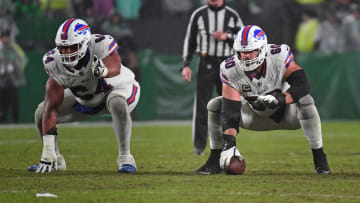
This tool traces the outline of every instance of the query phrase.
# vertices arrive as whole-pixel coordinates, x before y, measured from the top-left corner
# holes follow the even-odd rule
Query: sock
[[[132,122],[126,101],[125,100],[125,99],[119,96],[114,96],[108,99],[108,106],[110,113],[111,113],[113,122],[114,130],[119,146],[119,156],[122,155],[130,155],[130,142],[132,126]]]

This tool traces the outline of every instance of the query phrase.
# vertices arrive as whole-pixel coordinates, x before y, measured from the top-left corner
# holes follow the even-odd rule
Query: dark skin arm
[[[294,71],[302,69],[302,68],[293,61],[292,61],[289,66],[286,70],[285,73],[283,77],[283,81],[287,81],[286,80]],[[291,95],[287,92],[283,93],[285,94],[285,100],[286,104],[290,104],[293,103],[293,99]]]
[[[119,54],[117,53],[119,52],[115,52],[111,55],[109,55],[102,59],[103,62],[105,66],[108,70],[108,73],[106,77],[109,78],[117,75],[120,74],[121,66],[121,59]]]
[[[46,92],[44,104],[44,111],[42,119],[42,131],[43,135],[47,135],[49,130],[56,127],[56,125],[57,115],[63,100],[64,96],[64,87],[57,83],[53,78],[49,77],[49,78],[46,85]]]

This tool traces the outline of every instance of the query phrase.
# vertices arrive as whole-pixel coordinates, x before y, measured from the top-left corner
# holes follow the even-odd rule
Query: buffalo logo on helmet
[[[260,40],[264,40],[265,38],[265,32],[262,30],[258,29],[254,31],[254,38]]]
[[[82,24],[78,24],[74,26],[76,27],[75,28],[74,31],[80,35],[86,35],[86,32],[89,31],[90,31],[90,29],[88,25]]]

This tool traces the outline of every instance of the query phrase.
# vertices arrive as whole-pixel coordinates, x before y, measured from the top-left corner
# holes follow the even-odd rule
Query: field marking
[[[135,121],[133,122],[133,126],[137,126],[141,127],[146,126],[191,126],[191,120],[168,121],[157,120],[153,120],[155,121]],[[75,127],[73,128],[82,127],[111,127],[113,126],[112,122],[71,122],[73,123],[60,124],[56,124],[60,127],[64,126],[65,127]],[[28,123],[30,124],[0,124],[0,129],[4,129],[23,128],[34,128],[35,130],[35,124]]]
[[[0,193],[25,193],[25,191],[11,190],[2,190],[4,191],[0,191]]]
[[[278,194],[274,193],[270,193],[252,192],[237,192],[235,193],[225,193],[227,194],[222,193],[216,194],[215,192],[215,195],[223,196],[224,195],[239,195],[258,196],[262,195],[269,196],[278,196],[283,197],[290,196],[312,197],[332,198],[347,199],[360,199],[360,196],[358,195],[341,195],[323,194],[319,194],[299,193],[282,193]],[[169,192],[135,192],[135,194],[156,194],[154,195],[161,194],[169,194]],[[174,192],[174,194],[179,194],[176,192]]]
[[[38,143],[41,141],[38,139],[34,140],[36,139],[31,140],[29,139],[27,140],[10,140],[0,141],[0,145],[18,144],[27,144]]]
[[[322,197],[331,198],[348,199],[360,199],[360,196],[348,195],[340,195],[324,194],[311,194],[305,193],[307,194],[303,193],[290,193],[288,194],[282,194],[279,196],[299,196],[316,197]]]
[[[217,194],[221,196],[226,195],[239,195],[258,196],[262,195],[271,196],[277,196],[277,195],[281,197],[295,196],[308,197],[321,197],[330,198],[349,199],[360,199],[360,195],[341,195],[323,194],[319,194],[299,193],[283,193],[279,194],[273,193],[250,192],[238,192],[234,193],[228,193],[224,194],[224,193]],[[134,192],[134,194],[156,194],[154,195],[163,194],[170,194],[168,193],[179,194],[176,192]],[[4,191],[0,191],[0,193],[24,193],[28,191],[8,190],[2,190]],[[88,191],[83,191],[80,193],[88,193]]]
[[[139,127],[148,126],[191,126],[192,124],[192,120],[174,120],[176,121],[168,120],[153,120],[149,121],[133,121],[133,126],[141,126]],[[111,121],[100,121],[88,122],[84,121],[86,122],[74,122],[63,124],[58,124],[58,126],[72,127],[76,128],[77,127],[112,127],[113,125]],[[0,129],[25,128],[34,128],[35,130],[35,124],[31,123],[26,123],[28,124],[0,124]],[[343,122],[346,123],[360,123],[355,121],[339,120],[335,120],[337,121],[324,121],[327,123]],[[285,132],[281,130],[277,130],[275,131],[277,136],[281,136],[283,135],[288,136],[288,131]],[[257,136],[258,135],[262,133],[268,135],[270,131],[256,131]]]

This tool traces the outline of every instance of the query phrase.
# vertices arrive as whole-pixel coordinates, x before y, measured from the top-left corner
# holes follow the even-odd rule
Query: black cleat
[[[326,156],[323,152],[322,148],[319,149],[313,150],[313,154],[315,169],[315,173],[320,174],[331,174],[331,171],[328,164]]]
[[[223,172],[223,171],[220,167],[218,163],[218,165],[214,164],[207,164],[207,163],[201,167],[193,172],[196,174],[207,175],[217,174]]]
[[[196,155],[201,155],[199,156],[204,155],[204,150],[199,149],[195,148],[192,153]]]
[[[331,174],[331,171],[329,167],[327,166],[323,167],[316,167],[315,169],[315,173],[320,174]]]
[[[223,172],[223,169],[220,168],[219,158],[220,158],[221,149],[212,149],[210,153],[210,155],[208,159],[204,165],[198,169],[194,171],[195,174],[208,175],[217,174]]]

